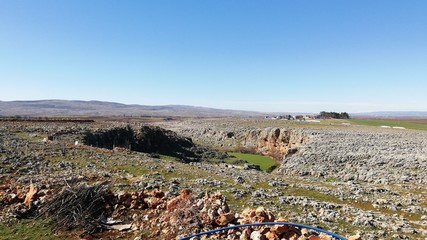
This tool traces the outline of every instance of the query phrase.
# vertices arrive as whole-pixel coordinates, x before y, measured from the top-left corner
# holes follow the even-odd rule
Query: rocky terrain
[[[61,238],[106,239],[173,239],[218,227],[241,223],[284,220],[319,227],[347,237],[359,234],[364,239],[427,239],[427,194],[426,183],[427,133],[422,131],[371,128],[355,126],[326,125],[232,118],[226,119],[206,119],[158,122],[151,126],[143,122],[109,122],[101,121],[81,123],[71,122],[4,122],[0,127],[0,233],[7,239],[57,239]],[[329,239],[304,229],[282,229],[270,227],[242,229],[211,236],[212,239]],[[272,173],[246,168],[230,163],[226,152],[240,150],[255,152],[271,156],[281,165]],[[86,206],[86,216],[77,208],[61,214],[64,218],[53,221],[72,224],[52,225],[52,212],[64,211],[59,207],[53,207],[57,201],[70,202],[70,206]],[[86,229],[70,219],[76,218],[82,223],[92,223],[94,228]],[[161,151],[163,144],[174,146],[173,151]],[[73,198],[80,191],[85,197]],[[79,202],[75,199],[89,199]]]

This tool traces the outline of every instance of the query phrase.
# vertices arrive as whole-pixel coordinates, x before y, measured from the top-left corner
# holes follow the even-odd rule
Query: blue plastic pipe
[[[183,240],[190,240],[191,238],[205,235],[209,235],[217,232],[229,230],[238,228],[255,226],[274,225],[281,225],[294,226],[294,227],[310,229],[315,231],[324,233],[329,235],[337,239],[342,240],[347,240],[347,239],[334,233],[318,228],[310,226],[299,224],[287,222],[261,222],[259,223],[255,223],[238,225],[221,228],[208,231],[191,235],[192,236],[185,237],[180,239]]]

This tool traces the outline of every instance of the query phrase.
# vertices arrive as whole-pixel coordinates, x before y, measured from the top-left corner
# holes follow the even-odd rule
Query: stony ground
[[[255,119],[201,119],[150,123],[175,131],[180,135],[192,138],[195,143],[222,151],[246,148],[266,154],[283,154],[280,167],[271,173],[243,168],[239,164],[233,165],[223,159],[202,159],[196,162],[186,163],[170,156],[137,152],[125,148],[105,149],[83,145],[84,132],[100,129],[127,126],[128,123],[117,122],[73,123],[23,123],[15,122],[3,123],[0,127],[0,231],[6,239],[39,238],[65,238],[70,235],[84,237],[78,229],[71,233],[59,231],[53,236],[49,220],[33,220],[24,202],[31,184],[37,187],[38,195],[30,205],[40,206],[54,197],[64,188],[83,183],[90,185],[99,182],[107,182],[114,196],[125,196],[127,192],[140,192],[160,189],[169,200],[180,196],[182,189],[190,189],[195,200],[205,198],[206,192],[212,194],[220,192],[234,213],[242,212],[247,208],[255,209],[262,207],[269,210],[277,219],[282,218],[293,222],[321,227],[344,236],[359,234],[365,239],[425,239],[427,235],[427,192],[426,183],[427,133],[422,131],[371,128],[355,126],[343,126],[340,122],[323,124],[290,123],[282,121],[270,121]],[[147,228],[140,224],[132,227],[133,231],[113,232],[108,235],[96,235],[100,238],[150,239],[154,226]],[[140,221],[157,222],[156,215],[146,213]],[[141,127],[144,123],[131,123],[135,127]],[[133,220],[123,218],[125,224]]]

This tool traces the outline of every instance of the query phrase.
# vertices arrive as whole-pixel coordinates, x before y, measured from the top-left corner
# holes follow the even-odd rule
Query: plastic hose
[[[324,233],[329,235],[337,239],[342,240],[347,240],[347,239],[334,233],[318,228],[310,226],[299,224],[287,222],[262,222],[260,223],[255,223],[238,225],[221,228],[208,231],[195,234],[192,235],[187,237],[181,238],[181,240],[190,240],[191,238],[205,235],[209,235],[218,232],[233,229],[245,227],[257,226],[272,225],[281,225],[294,226],[294,227],[310,229],[315,231]]]

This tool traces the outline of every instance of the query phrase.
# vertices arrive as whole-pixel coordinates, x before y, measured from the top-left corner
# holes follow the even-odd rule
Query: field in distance
[[[397,127],[401,127],[409,129],[426,130],[427,130],[427,119],[348,119],[350,120],[345,120],[355,124],[371,126],[376,126],[381,127],[379,126]]]

